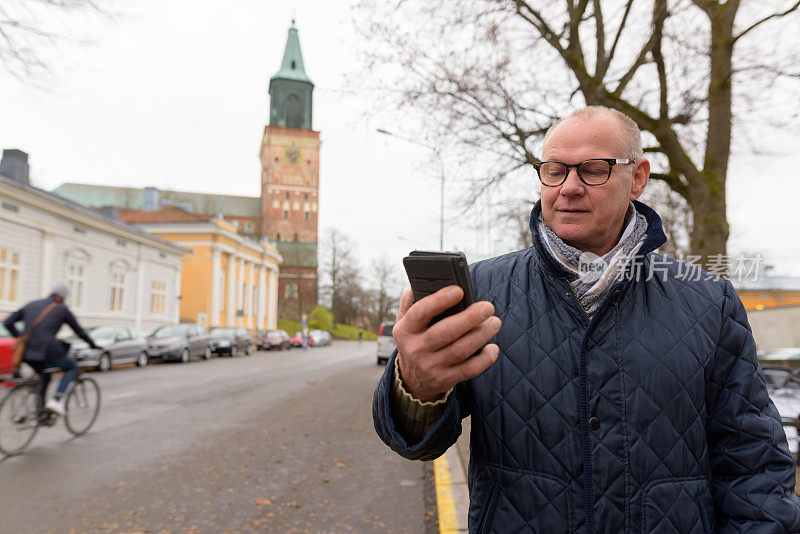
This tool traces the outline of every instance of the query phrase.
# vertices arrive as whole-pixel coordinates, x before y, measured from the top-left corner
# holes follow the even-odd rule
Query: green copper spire
[[[301,81],[313,83],[306,74],[299,41],[298,32],[294,25],[293,19],[292,26],[289,30],[283,58],[280,70],[271,79],[284,79]]]
[[[270,102],[270,125],[304,129],[312,129],[312,97],[314,85],[305,72],[298,34],[293,22],[289,30],[284,54],[280,70],[271,78],[269,86]]]

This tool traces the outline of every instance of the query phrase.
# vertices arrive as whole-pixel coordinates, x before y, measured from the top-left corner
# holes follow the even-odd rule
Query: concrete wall
[[[748,312],[748,318],[759,350],[768,350],[789,347],[800,347],[800,306],[787,307]]]

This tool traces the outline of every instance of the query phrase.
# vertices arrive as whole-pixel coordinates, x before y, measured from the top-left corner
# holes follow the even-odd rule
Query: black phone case
[[[458,252],[419,251],[415,250],[402,260],[410,283],[415,302],[449,285],[458,285],[464,290],[464,297],[455,305],[432,319],[428,326],[444,318],[464,310],[474,302],[473,289],[464,253]]]

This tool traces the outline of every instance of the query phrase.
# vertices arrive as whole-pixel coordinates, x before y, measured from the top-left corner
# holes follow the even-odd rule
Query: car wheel
[[[190,357],[190,353],[188,347],[184,348],[182,352],[180,358],[181,363],[185,363],[189,362]]]
[[[139,367],[143,367],[147,365],[149,360],[149,357],[146,351],[142,351],[139,355],[136,361],[136,365]]]
[[[206,360],[210,359],[212,353],[211,348],[207,346],[204,351],[203,355],[203,359]]]
[[[108,372],[112,366],[111,361],[110,354],[104,351],[101,355],[98,361],[97,370],[101,372]]]
[[[247,356],[251,355],[252,351],[252,345],[248,344],[246,347],[245,351],[245,355]]]
[[[231,357],[236,357],[238,354],[238,349],[236,345],[232,345],[230,351]]]

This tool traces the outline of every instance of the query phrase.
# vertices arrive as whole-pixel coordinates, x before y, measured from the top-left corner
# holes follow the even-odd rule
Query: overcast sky
[[[39,90],[0,69],[0,148],[19,148],[29,153],[33,184],[49,190],[67,181],[256,196],[260,194],[259,146],[268,115],[268,81],[279,68],[292,16],[296,17],[306,70],[315,85],[313,128],[321,131],[320,202],[320,238],[332,227],[349,236],[357,246],[363,266],[383,254],[400,266],[401,259],[411,248],[438,248],[439,191],[438,168],[427,150],[375,132],[378,127],[416,138],[401,115],[392,119],[372,117],[369,96],[347,84],[344,75],[362,67],[354,43],[350,0],[195,2],[187,0],[140,0],[111,20],[91,16],[80,24],[80,36],[90,37],[95,44],[88,47],[65,45],[47,52],[54,73]],[[733,155],[728,185],[729,217],[732,227],[729,252],[760,251],[779,273],[800,275],[799,200],[800,139],[776,138],[774,148],[781,156]],[[446,212],[445,249],[459,248],[482,254],[505,252],[502,236],[475,230],[457,215],[456,194],[449,194]]]

